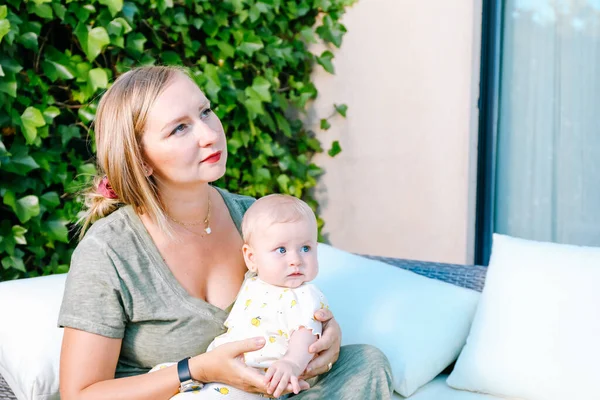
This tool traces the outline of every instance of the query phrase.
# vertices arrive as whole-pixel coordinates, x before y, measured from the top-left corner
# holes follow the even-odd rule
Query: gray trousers
[[[393,391],[393,385],[391,367],[385,355],[378,349],[369,345],[349,345],[341,347],[339,358],[329,372],[308,380],[311,387],[307,390],[303,391],[296,395],[286,396],[291,400],[391,400]],[[204,386],[201,390],[179,394],[171,398],[175,400],[254,400],[263,399],[267,396],[249,393],[217,383],[211,383]]]
[[[393,390],[393,385],[391,368],[386,356],[378,349],[369,345],[348,345],[341,347],[339,358],[329,372],[309,380],[311,388],[296,395],[292,395],[288,399],[299,400],[388,400],[392,398]]]

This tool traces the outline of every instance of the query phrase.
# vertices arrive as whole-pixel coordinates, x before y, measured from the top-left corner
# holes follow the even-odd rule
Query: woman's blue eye
[[[208,109],[203,110],[201,114],[201,117],[204,118],[208,118],[212,112],[212,109],[210,108],[206,108]]]
[[[280,254],[285,254],[286,252],[286,251],[285,247],[280,247],[276,249],[276,252]]]
[[[186,124],[180,124],[172,131],[172,135],[173,134],[179,133],[184,131],[187,126]]]
[[[306,252],[310,251],[310,246],[305,245],[305,247],[304,245],[301,249],[302,252]]]

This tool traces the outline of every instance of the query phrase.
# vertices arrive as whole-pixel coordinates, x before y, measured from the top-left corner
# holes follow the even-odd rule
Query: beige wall
[[[343,21],[348,30],[341,49],[335,51],[335,76],[328,74],[318,67],[314,75],[320,95],[309,113],[309,121],[327,150],[333,140],[339,140],[344,151],[334,158],[322,153],[314,161],[326,170],[316,191],[326,225],[323,231],[332,245],[354,252],[445,262],[467,263],[473,260],[477,135],[477,110],[481,16],[481,0],[359,0],[346,14]],[[346,103],[349,107],[347,120],[337,116],[331,120],[332,128],[326,132],[318,130],[318,119],[330,115],[334,104]],[[323,48],[313,48],[318,54]]]

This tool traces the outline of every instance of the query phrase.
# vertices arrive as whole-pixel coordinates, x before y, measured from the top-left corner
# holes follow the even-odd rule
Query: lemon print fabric
[[[276,338],[275,336],[269,336],[269,342],[271,343],[275,343],[277,339]]]
[[[223,395],[228,395],[229,393],[229,389],[225,387],[222,387],[218,388],[214,388],[217,392]]]
[[[249,298],[248,300],[246,300],[245,305],[245,309],[246,311],[252,302],[251,298],[250,300]]]
[[[280,329],[276,332],[280,335],[279,336],[285,337],[283,338],[287,339],[289,338],[287,333]]]
[[[251,325],[256,326],[254,327],[259,327],[261,323],[261,317],[259,316],[251,319]]]
[[[291,308],[297,305],[297,301],[296,300],[292,300],[291,303]]]

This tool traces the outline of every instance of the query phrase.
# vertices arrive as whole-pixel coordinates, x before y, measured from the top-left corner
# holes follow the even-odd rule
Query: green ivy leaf
[[[67,10],[65,6],[61,4],[56,3],[52,3],[51,5],[54,12],[59,18],[60,20],[64,20],[65,15]]]
[[[292,133],[291,128],[287,120],[284,116],[279,113],[275,113],[275,118],[277,122],[277,124],[279,128],[284,134],[284,135],[288,137],[292,137]]]
[[[17,244],[26,245],[27,241],[24,235],[28,230],[25,228],[19,225],[13,225],[11,229],[13,238]]]
[[[320,122],[320,129],[324,130],[328,130],[331,126],[327,119],[321,119]]]
[[[108,7],[112,17],[113,17],[119,12],[123,9],[123,0],[99,0],[99,3]]]
[[[118,17],[109,23],[107,30],[110,35],[121,36],[126,34],[132,31],[130,24],[122,17]]]
[[[339,104],[341,105],[336,105],[334,106],[336,110],[339,114],[345,118],[346,116],[347,111],[348,107],[346,104]]]
[[[135,57],[139,57],[143,54],[144,50],[144,45],[147,40],[143,34],[137,32],[131,34],[127,36],[126,43],[126,49]]]
[[[101,27],[95,27],[88,32],[87,44],[87,48],[86,55],[89,61],[93,61],[102,51],[110,42],[108,34],[105,28]]]
[[[3,258],[1,262],[4,269],[9,270],[7,269],[13,268],[17,270],[25,273],[26,271],[25,266],[23,261],[20,257],[14,256],[8,256]]]
[[[11,72],[15,74],[19,73],[23,68],[14,58],[11,58],[0,54],[0,65],[2,65],[6,71]]]
[[[61,142],[63,146],[66,146],[69,141],[74,138],[80,138],[80,130],[78,126],[74,125],[60,125],[58,128],[58,132],[61,137]]]
[[[37,51],[38,51],[38,36],[36,33],[32,32],[27,32],[20,36],[17,40],[17,42],[21,44],[26,48],[30,50]]]
[[[40,203],[51,209],[56,208],[59,204],[60,206],[60,200],[58,194],[55,192],[48,192],[43,194],[40,198]]]
[[[10,26],[10,21],[9,21],[5,19],[0,19],[0,43],[2,42],[2,38],[10,31],[11,24]],[[6,6],[0,6],[0,7],[4,7],[6,10]]]
[[[324,41],[333,43],[338,49],[341,45],[343,36],[346,32],[346,28],[340,23],[332,19],[331,16],[328,15],[323,18],[323,24],[316,29],[317,33]]]
[[[2,167],[8,172],[15,173],[22,176],[26,176],[29,172],[40,167],[32,157],[27,154],[21,154],[17,153],[10,157],[8,163]]]
[[[277,178],[277,181],[280,187],[283,191],[284,192],[288,192],[288,187],[290,180],[289,176],[288,176],[284,174],[280,174]]]
[[[34,217],[40,214],[39,200],[37,196],[33,195],[26,196],[20,199],[15,201],[14,196],[15,195],[9,196],[13,193],[7,192],[4,197],[4,203],[12,208],[20,222],[24,223],[28,221],[33,217]]]
[[[8,72],[1,80],[0,78],[0,92],[3,92],[11,96],[11,97],[16,98],[17,96],[17,82],[14,76],[15,75],[11,73],[9,76]]]
[[[53,11],[50,5],[46,4],[34,4],[31,8],[32,11],[38,16],[45,19],[52,19],[53,15]]]
[[[101,68],[96,68],[89,71],[88,76],[88,82],[91,86],[93,92],[100,88],[105,90],[108,86],[108,76],[105,70]]]
[[[95,116],[95,107],[91,107],[93,106],[91,105],[78,109],[78,115],[81,121],[85,124],[90,124],[93,120]]]
[[[317,62],[328,72],[332,74],[334,74],[334,67],[332,63],[332,60],[334,56],[332,52],[327,50],[320,55],[322,56],[317,57]]]
[[[37,136],[38,130],[36,129],[43,126],[47,124],[46,123],[41,112],[37,108],[33,107],[28,107],[21,116],[21,123],[26,141],[29,144],[33,143],[33,142]]]
[[[342,150],[338,140],[337,142],[337,140],[332,143],[332,147],[331,148],[328,152],[329,156],[334,157],[342,151]]]
[[[246,33],[243,41],[238,48],[238,50],[244,53],[249,56],[252,56],[255,52],[265,47],[261,39],[257,36],[251,33]]]
[[[47,228],[46,232],[49,238],[53,240],[57,240],[65,243],[69,243],[68,235],[68,231],[67,226],[69,222],[64,219],[53,219],[46,222],[45,225]]]
[[[45,109],[43,113],[44,119],[47,124],[51,124],[55,118],[59,115],[60,115],[60,111],[57,107],[53,106],[50,106]]]
[[[270,82],[263,77],[258,77],[254,78],[252,88],[258,95],[259,99],[264,102],[271,102],[272,100],[269,90],[271,86]]]

